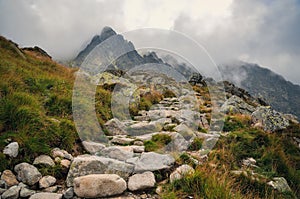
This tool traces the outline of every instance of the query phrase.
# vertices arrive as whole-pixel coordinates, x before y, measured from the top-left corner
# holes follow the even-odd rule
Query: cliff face
[[[296,115],[299,119],[300,115],[300,86],[292,83],[286,80],[281,76],[275,73],[268,69],[263,68],[256,64],[241,63],[239,64],[221,66],[220,69],[224,79],[229,81],[248,91],[252,95],[263,99],[274,108],[279,111],[286,113],[290,113]]]

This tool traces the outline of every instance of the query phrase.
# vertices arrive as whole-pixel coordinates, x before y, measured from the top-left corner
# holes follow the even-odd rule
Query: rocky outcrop
[[[283,129],[289,126],[289,121],[285,118],[283,114],[274,110],[269,107],[266,107],[262,106],[260,107],[259,107],[253,112],[251,116],[252,118],[252,123],[256,126],[262,127],[265,131],[273,132],[277,130]]]
[[[225,102],[222,106],[220,110],[226,114],[244,114],[249,115],[254,112],[256,108],[253,106],[247,103],[239,97],[234,95],[227,100]]]

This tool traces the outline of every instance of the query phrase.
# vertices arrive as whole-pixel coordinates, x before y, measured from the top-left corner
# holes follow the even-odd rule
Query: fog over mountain
[[[24,1],[8,0],[0,0],[0,34],[18,43],[22,46],[39,46],[47,51],[54,59],[63,60],[73,59],[88,43],[93,36],[99,33],[104,26],[110,26],[120,33],[139,28],[152,27],[173,30],[181,32],[203,45],[217,64],[222,64],[232,60],[240,60],[261,65],[274,71],[290,81],[300,84],[299,76],[300,72],[298,65],[300,61],[300,28],[299,24],[300,16],[300,3],[296,0],[262,0],[226,0],[222,2],[215,0],[209,2],[202,0],[180,1],[169,0],[163,1],[111,0],[93,0],[85,2],[78,0],[55,0],[50,2],[33,0]]]

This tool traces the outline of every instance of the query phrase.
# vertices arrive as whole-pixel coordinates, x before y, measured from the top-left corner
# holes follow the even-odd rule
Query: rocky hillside
[[[75,70],[57,64],[39,50],[22,50],[15,44],[1,37],[0,44],[0,78],[6,81],[0,81],[0,191],[1,199],[16,198],[44,199],[59,198],[208,198],[252,198],[300,198],[300,125],[294,117],[275,111],[262,100],[251,96],[248,92],[228,82],[214,82],[209,89],[198,74],[191,83],[173,81],[168,74],[152,68],[151,72],[136,70],[122,77],[122,62],[116,62],[115,67],[99,76],[77,72],[76,75],[84,75],[88,81],[97,85],[95,96],[95,109],[98,120],[107,138],[107,142],[99,143],[87,135],[85,140],[80,140],[76,132],[72,116],[72,90]],[[210,89],[219,90],[225,85],[225,98],[219,97],[212,100]],[[142,60],[147,59],[147,63],[156,63],[160,59],[152,53],[145,56],[139,56]],[[222,118],[212,126],[216,119],[212,110],[217,107]],[[127,92],[134,87],[136,92]]]
[[[300,86],[292,83],[286,80],[281,76],[275,73],[268,69],[263,68],[256,64],[242,63],[235,64],[222,66],[220,68],[222,72],[224,79],[230,81],[244,89],[254,96],[262,98],[275,108],[277,110],[286,113],[290,113],[300,117],[300,109],[299,105],[300,101]]]

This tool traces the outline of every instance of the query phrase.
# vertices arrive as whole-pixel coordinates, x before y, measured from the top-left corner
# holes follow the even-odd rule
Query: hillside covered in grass
[[[77,136],[72,119],[72,90],[75,70],[63,66],[58,64],[46,56],[37,51],[24,50],[19,49],[17,45],[0,36],[0,129],[0,148],[3,149],[6,144],[13,140],[18,142],[20,146],[20,154],[17,159],[12,160],[8,159],[0,152],[0,171],[21,160],[28,161],[37,155],[43,153],[49,153],[51,148],[56,146],[64,148],[70,151],[73,149]]]

